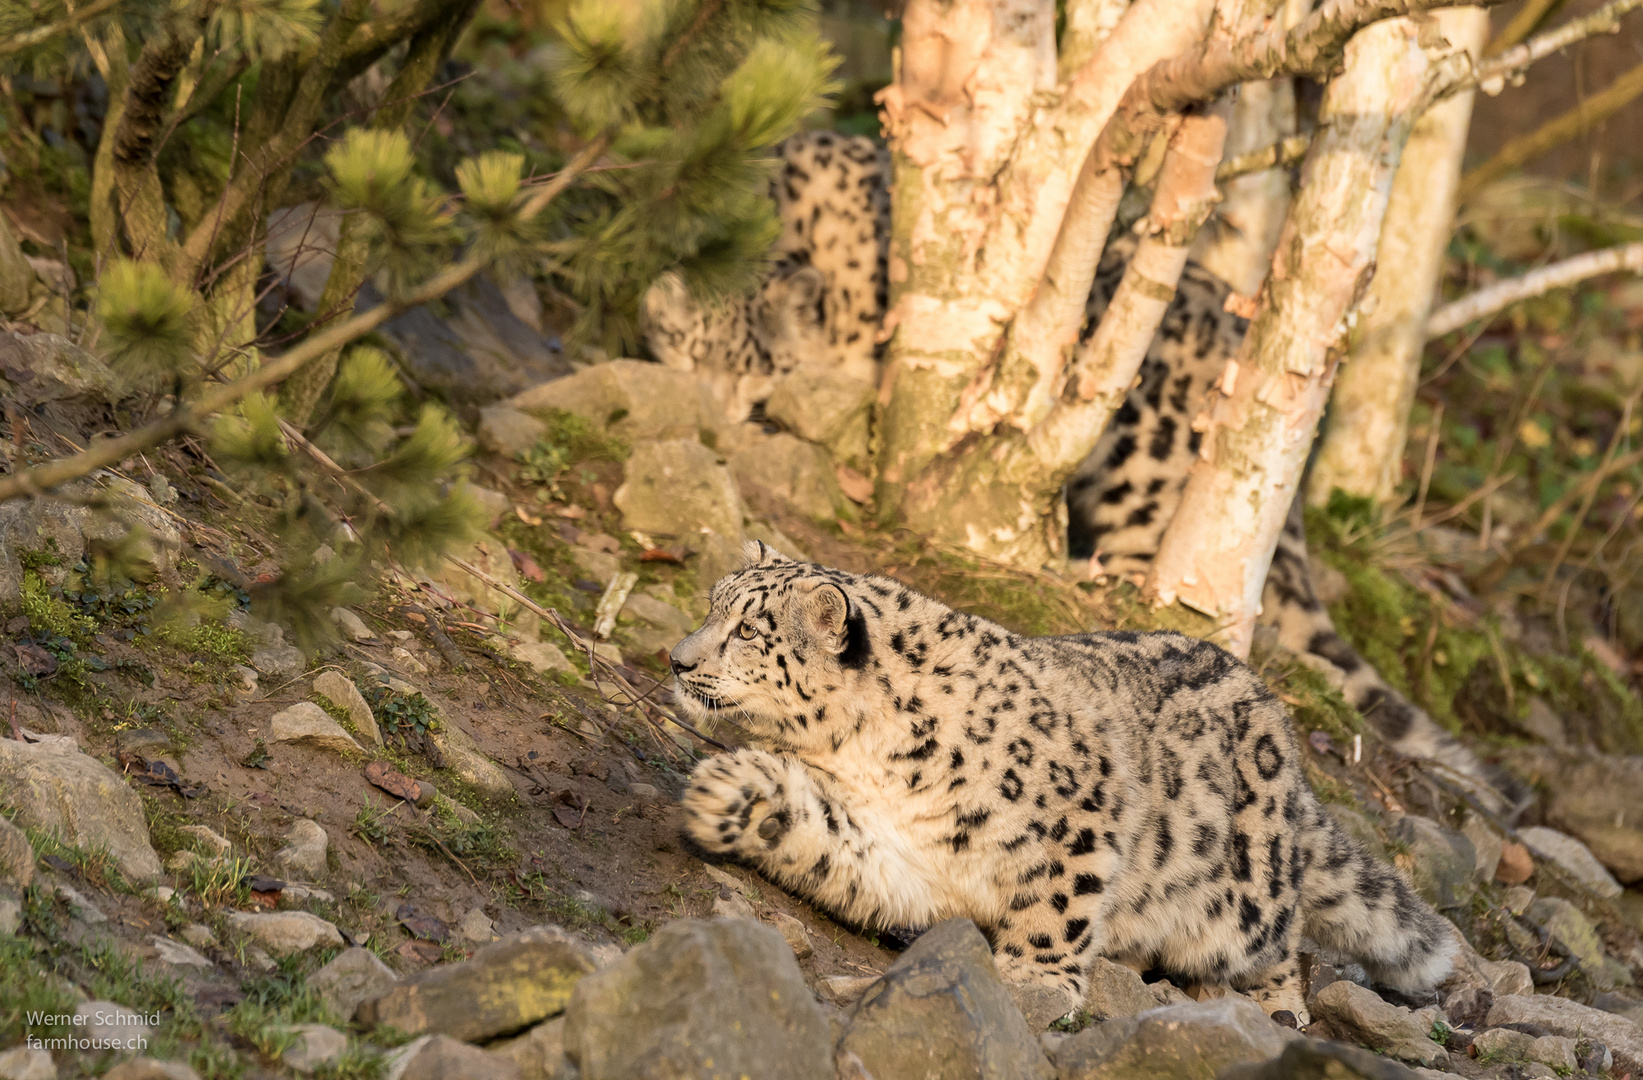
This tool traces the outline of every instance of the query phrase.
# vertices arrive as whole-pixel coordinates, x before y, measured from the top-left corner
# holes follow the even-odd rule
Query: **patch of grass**
[[[207,911],[220,908],[235,908],[250,901],[250,889],[242,881],[252,870],[251,861],[245,858],[221,859],[198,857],[189,862],[182,874],[181,888],[196,896]]]
[[[203,1042],[191,1051],[188,1058],[189,1063],[203,1080],[241,1080],[246,1074],[248,1066],[231,1047],[220,1043]]]
[[[319,1080],[378,1080],[385,1075],[386,1065],[382,1055],[368,1045],[351,1039],[344,1053],[338,1060],[321,1065],[313,1075]]]
[[[164,642],[187,652],[202,654],[224,665],[244,664],[253,651],[249,637],[243,632],[219,623],[203,621],[191,626],[185,626],[177,622],[163,624],[156,636]]]
[[[73,844],[63,839],[57,831],[27,826],[23,829],[38,857],[44,858],[49,856],[70,862],[89,884],[96,888],[114,892],[130,893],[134,891],[123,876],[106,844],[84,847]]]
[[[74,1013],[78,1002],[69,985],[41,964],[31,939],[20,936],[0,937],[0,1045],[13,1046],[30,1036],[45,1038],[61,1034],[56,1030],[61,1026],[28,1022],[31,1014],[58,1015]]]
[[[406,695],[383,684],[368,682],[361,690],[385,736],[406,737],[419,737],[440,729],[441,722],[437,710],[420,691]]]
[[[1093,1016],[1088,1010],[1080,1008],[1069,1015],[1050,1023],[1048,1030],[1061,1033],[1072,1034],[1080,1031],[1092,1025],[1095,1021]]]
[[[572,930],[602,929],[632,946],[647,941],[652,928],[648,922],[626,924],[601,907],[583,902],[560,892],[551,885],[542,871],[535,871],[515,878],[524,898],[539,903],[551,921]],[[677,886],[670,886],[669,892],[675,890]]]
[[[379,803],[372,797],[368,795],[364,804],[356,815],[353,829],[354,833],[372,847],[376,848],[385,843],[395,832],[389,819],[402,804],[398,803],[391,807]]]

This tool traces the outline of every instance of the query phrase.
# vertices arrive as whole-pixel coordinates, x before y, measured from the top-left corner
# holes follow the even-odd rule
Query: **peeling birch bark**
[[[1468,89],[1436,103],[1416,121],[1395,176],[1379,243],[1377,262],[1396,271],[1377,275],[1370,286],[1349,358],[1340,369],[1330,401],[1329,418],[1309,482],[1308,501],[1322,506],[1334,488],[1381,503],[1392,499],[1401,480],[1408,421],[1418,383],[1427,321],[1437,293],[1445,250],[1452,231],[1456,199],[1475,92]],[[1488,11],[1473,7],[1441,9],[1433,14],[1438,28],[1451,44],[1478,59],[1489,35]]]
[[[1209,409],[1202,459],[1191,472],[1178,512],[1166,532],[1144,592],[1157,605],[1182,604],[1217,621],[1220,641],[1237,655],[1247,656],[1266,573],[1329,391],[1352,310],[1368,283],[1395,170],[1414,121],[1442,79],[1452,76],[1452,64],[1436,63],[1421,46],[1414,21],[1394,18],[1360,30],[1346,45],[1344,70],[1325,89],[1317,133],[1303,169],[1301,189],[1289,214],[1252,325],[1236,360],[1241,376]],[[1335,6],[1330,0],[1313,18]]]

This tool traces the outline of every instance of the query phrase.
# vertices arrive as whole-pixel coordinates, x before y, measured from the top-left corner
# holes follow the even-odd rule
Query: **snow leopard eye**
[[[751,624],[744,622],[740,625],[738,633],[743,640],[751,640],[757,637],[757,632]]]

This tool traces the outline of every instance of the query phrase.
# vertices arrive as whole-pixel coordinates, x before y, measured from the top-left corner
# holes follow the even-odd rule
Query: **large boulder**
[[[814,520],[831,521],[842,515],[854,517],[854,509],[839,487],[831,457],[826,449],[787,433],[767,435],[755,425],[743,424],[722,442],[729,467],[741,490],[751,498],[763,497],[782,504],[803,516]]]
[[[1253,1002],[1241,996],[1232,995],[1200,1003],[1184,1003],[1151,1010],[1140,1015],[1097,1024],[1062,1041],[1053,1052],[1059,1080],[1210,1080],[1232,1066],[1266,1061],[1282,1053],[1287,1045],[1301,1036],[1273,1021]]]
[[[723,417],[708,388],[693,374],[638,360],[615,360],[522,392],[509,400],[510,407],[526,413],[538,413],[547,409],[561,409],[583,417],[630,442],[643,439],[697,439],[702,432],[718,430]]]
[[[839,1042],[839,1058],[853,1055],[871,1076],[915,1080],[969,1077],[1003,1080],[1048,1080],[1056,1074],[1001,979],[986,940],[969,920],[955,919],[941,923],[918,938],[852,1008],[845,1032]]]
[[[832,1080],[832,1030],[803,980],[790,948],[774,929],[746,920],[677,920],[616,962],[579,982],[568,1005],[563,1032],[565,1054],[578,1069],[581,1080],[614,1080],[639,1076],[651,1080],[694,1080],[699,1077],[744,1078],[748,1080]],[[906,1075],[880,1072],[881,1078]]]
[[[802,367],[783,377],[766,403],[764,415],[805,440],[827,447],[837,462],[863,473],[870,472],[868,436],[872,407],[877,391],[872,384],[850,377],[836,370]]]
[[[78,404],[84,406],[106,405],[117,401],[120,395],[117,377],[103,362],[90,353],[57,334],[22,334],[14,331],[0,334],[0,396],[31,412],[43,406]]]
[[[397,984],[380,996],[362,1002],[355,1017],[366,1026],[386,1025],[412,1035],[441,1034],[465,1041],[477,1041],[515,1033],[564,1010],[579,982],[597,969],[592,956],[577,939],[555,927],[540,927],[515,934],[477,950],[469,961],[435,968]]]
[[[339,753],[357,752],[362,754],[363,749],[341,725],[314,702],[302,701],[281,710],[270,719],[267,739],[272,744],[290,744]]]
[[[1496,996],[1486,1018],[1487,1026],[1534,1025],[1556,1035],[1599,1042],[1605,1045],[1613,1054],[1615,1075],[1643,1073],[1643,1029],[1627,1018],[1577,1003],[1569,999],[1547,995]]]
[[[625,526],[646,532],[694,538],[703,530],[739,543],[743,530],[744,512],[736,483],[719,453],[690,438],[637,443],[625,465],[624,480],[613,500],[622,513]]]
[[[17,810],[17,824],[56,831],[64,842],[89,849],[105,846],[123,875],[133,882],[148,882],[159,878],[163,866],[149,839],[141,799],[121,777],[101,763],[77,750],[68,740],[49,740],[36,745],[0,738],[0,790]]]
[[[0,885],[22,890],[31,885],[35,875],[35,853],[25,833],[4,817],[0,815]]]

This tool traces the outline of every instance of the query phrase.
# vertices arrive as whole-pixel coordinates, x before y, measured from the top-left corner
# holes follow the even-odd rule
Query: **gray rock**
[[[513,795],[515,790],[509,775],[483,752],[468,733],[447,719],[443,721],[439,729],[429,734],[429,738],[445,757],[451,769],[458,777],[490,798],[505,798]]]
[[[286,837],[286,843],[274,856],[275,863],[297,877],[312,880],[322,876],[327,869],[328,836],[323,828],[315,822],[307,819],[299,819],[293,824]]]
[[[179,933],[185,942],[197,949],[213,946],[217,944],[216,936],[211,929],[201,924],[194,923],[184,926]]]
[[[704,596],[719,579],[740,567],[744,560],[741,540],[733,536],[726,536],[715,533],[705,533],[692,537],[691,546],[698,551],[696,562],[696,585]]]
[[[71,916],[87,924],[107,923],[107,918],[94,902],[67,884],[57,883],[53,890],[56,897],[64,903],[69,909]]]
[[[21,922],[22,910],[20,902],[16,899],[0,891],[0,936],[14,936]]]
[[[726,890],[712,900],[711,909],[715,918],[757,920],[757,913],[749,902],[739,894]]]
[[[870,470],[868,435],[872,407],[877,391],[873,385],[832,370],[803,367],[790,373],[780,381],[766,403],[765,415],[802,439],[827,447],[839,463],[865,473]]]
[[[770,916],[770,922],[782,936],[792,950],[797,959],[802,960],[813,956],[814,950],[807,930],[800,920],[784,913],[776,912]],[[642,785],[632,785],[636,788]]]
[[[290,744],[339,753],[355,752],[364,753],[363,748],[326,712],[313,702],[303,701],[295,704],[275,714],[270,721],[268,741],[275,744]]]
[[[540,927],[515,934],[479,949],[465,962],[438,967],[396,984],[384,993],[360,1003],[355,1015],[366,1026],[387,1025],[412,1035],[439,1033],[471,1042],[514,1033],[564,1010],[577,983],[595,970],[595,963],[578,940],[556,928]]]
[[[854,1054],[874,1077],[973,1077],[1006,1080],[1053,1077],[1051,1066],[1000,978],[989,945],[970,920],[954,919],[939,924],[917,939],[851,1009],[849,1026],[838,1045],[839,1055]]]
[[[344,943],[334,924],[302,910],[264,913],[230,912],[227,918],[230,927],[247,935],[274,955],[284,955],[303,951],[323,945],[342,946]]]
[[[1312,998],[1310,1004],[1315,1024],[1324,1024],[1337,1038],[1361,1044],[1403,1061],[1430,1068],[1447,1068],[1449,1054],[1429,1037],[1431,1023],[1423,1024],[1407,1009],[1389,1004],[1371,991],[1343,978],[1327,986]]]
[[[356,613],[344,607],[334,607],[331,613],[332,620],[346,637],[357,643],[373,641],[376,636]]]
[[[295,675],[301,672],[306,664],[306,660],[301,650],[291,645],[280,644],[265,646],[252,652],[249,665],[262,675],[274,677],[285,677]]]
[[[1518,837],[1537,857],[1554,862],[1567,873],[1596,895],[1608,899],[1618,897],[1623,890],[1621,886],[1587,846],[1574,837],[1550,828],[1535,826],[1518,830]]]
[[[508,404],[499,404],[480,408],[477,439],[483,450],[512,459],[532,449],[548,433],[548,425],[543,421]]]
[[[349,947],[307,978],[307,984],[316,991],[337,1016],[351,1018],[362,1001],[386,994],[400,978],[370,950],[362,947]]]
[[[1292,1042],[1273,1060],[1259,1064],[1238,1065],[1221,1074],[1219,1080],[1418,1080],[1432,1080],[1452,1074],[1423,1069],[1413,1069],[1355,1046],[1307,1038],[1299,1038]]]
[[[756,496],[772,499],[804,517],[819,521],[831,521],[842,514],[855,515],[838,484],[831,456],[825,448],[786,433],[766,434],[757,425],[745,424],[736,427],[737,436],[720,441],[729,468],[741,492],[752,498]]]
[[[547,674],[562,672],[575,674],[575,668],[562,650],[552,643],[539,641],[517,641],[510,644],[508,648],[509,653],[514,659],[526,664],[538,673]]]
[[[1594,926],[1576,906],[1564,899],[1548,897],[1535,900],[1525,913],[1529,920],[1542,926],[1567,948],[1596,987],[1603,990],[1612,989],[1615,983],[1607,967],[1607,959],[1602,940]]]
[[[57,1069],[50,1052],[44,1049],[25,1046],[17,1046],[0,1052],[0,1080],[57,1080]]]
[[[830,975],[822,977],[817,984],[817,993],[827,1002],[840,1007],[846,1007],[855,1003],[867,989],[877,983],[878,977],[868,976]]]
[[[376,746],[383,746],[383,741],[379,728],[371,709],[355,683],[337,670],[327,670],[316,676],[313,686],[315,691],[346,712],[350,721],[366,740]]]
[[[1490,961],[1478,954],[1457,930],[1456,935],[1457,945],[1451,973],[1440,986],[1450,992],[1466,988],[1485,990],[1493,994],[1532,994],[1535,988],[1527,965],[1517,961]]]
[[[518,1037],[492,1044],[487,1048],[490,1053],[505,1058],[519,1067],[521,1080],[554,1080],[568,1064],[564,1051],[564,1018],[560,1016],[541,1023]]]
[[[79,1038],[92,1042],[89,1049],[95,1053],[111,1053],[121,1056],[137,1053],[146,1048],[147,1040],[154,1034],[148,1022],[149,1018],[115,1002],[96,1000],[78,1006],[74,1015],[76,1033]]]
[[[64,842],[89,849],[106,846],[125,878],[139,884],[159,878],[163,866],[148,837],[141,799],[120,776],[92,758],[61,742],[24,743],[0,738],[0,789],[17,812],[16,823],[57,833]]]
[[[1395,817],[1386,829],[1391,838],[1409,845],[1410,851],[1407,860],[1400,858],[1394,861],[1408,873],[1412,883],[1421,896],[1440,909],[1459,907],[1470,896],[1477,860],[1476,852],[1471,842],[1464,834],[1417,815],[1403,814]]]
[[[469,910],[460,921],[456,929],[458,939],[470,944],[481,945],[488,944],[494,940],[494,924],[481,908],[476,907]]]
[[[1485,883],[1493,881],[1500,859],[1504,842],[1503,837],[1485,820],[1477,814],[1469,814],[1462,825],[1461,831],[1472,843],[1476,857],[1474,882]]]
[[[215,964],[190,945],[156,935],[149,939],[157,951],[161,962],[178,967],[194,967],[207,970],[215,969]]]
[[[138,1058],[120,1063],[104,1075],[104,1080],[199,1080],[198,1074],[188,1065],[182,1062],[171,1062],[148,1058]]]
[[[1493,1028],[1478,1033],[1473,1038],[1471,1045],[1479,1062],[1485,1065],[1501,1061],[1522,1061],[1536,1040],[1533,1036],[1509,1028]]]
[[[621,571],[621,563],[618,557],[612,554],[574,545],[570,550],[571,557],[589,580],[604,584]]]
[[[1576,1052],[1576,1040],[1567,1036],[1542,1036],[1534,1039],[1525,1056],[1531,1061],[1539,1062],[1549,1066],[1563,1075],[1568,1075],[1576,1070],[1579,1064]]]
[[[1643,1027],[1643,1002],[1617,993],[1604,992],[1596,995],[1592,1002],[1593,1006],[1607,1012],[1626,1018]]]
[[[1493,1003],[1493,993],[1490,989],[1468,987],[1448,993],[1443,1000],[1444,1013],[1450,1023],[1456,1026],[1475,1027],[1482,1023]]]
[[[181,826],[178,831],[192,838],[196,847],[201,853],[211,857],[225,857],[231,854],[233,845],[229,840],[207,826],[199,825]]]
[[[343,1033],[327,1025],[314,1023],[293,1025],[290,1032],[297,1038],[281,1055],[280,1060],[287,1067],[299,1073],[310,1074],[341,1060],[348,1047],[348,1037]]]
[[[118,379],[109,367],[92,354],[60,335],[51,333],[25,334],[13,331],[0,334],[0,396],[37,415],[44,411],[48,417],[59,408],[70,407],[92,408],[115,403],[122,394]]]
[[[1617,1070],[1637,1073],[1643,1070],[1643,1031],[1630,1020],[1563,998],[1545,995],[1521,996],[1509,995],[1497,997],[1485,1021],[1490,1025],[1535,1024],[1555,1034],[1578,1039],[1584,1038],[1601,1042],[1612,1052]]]
[[[1328,803],[1325,809],[1345,831],[1379,859],[1384,861],[1388,858],[1385,846],[1374,824],[1363,813],[1338,803]]]
[[[514,408],[529,413],[553,407],[574,413],[607,428],[613,434],[632,443],[644,439],[697,439],[701,432],[715,430],[723,420],[708,388],[693,374],[642,361],[615,360],[519,393],[507,403]]]
[[[519,1066],[505,1056],[494,1054],[443,1035],[421,1037],[388,1056],[384,1080],[523,1080]]]
[[[145,581],[172,569],[182,540],[176,522],[152,504],[147,490],[120,477],[105,476],[102,480],[79,480],[60,486],[63,499],[12,499],[0,504],[0,605],[11,607],[19,603],[24,573],[20,557],[25,551],[55,552],[57,563],[38,567],[35,572],[48,584],[62,584],[70,567],[85,555],[120,546],[126,567],[133,577]],[[0,376],[4,376],[5,345],[14,335],[0,334]],[[92,510],[83,503],[106,501],[106,509]]]
[[[1267,1061],[1283,1052],[1300,1035],[1270,1020],[1255,1003],[1241,996],[1232,995],[1200,1003],[1186,1003],[1155,1009],[1134,1017],[1108,1021],[1083,1030],[1060,1043],[1055,1050],[1055,1063],[1059,1080],[1208,1080],[1235,1066]]]
[[[677,633],[681,639],[695,629],[695,620],[689,615],[670,604],[640,592],[633,592],[628,595],[621,610],[621,616],[640,620],[657,629]]]
[[[1100,1021],[1134,1016],[1144,1011],[1157,1007],[1160,1003],[1152,990],[1133,969],[1103,957],[1097,957],[1090,970],[1090,985],[1085,997],[1084,1007],[1094,1020]]]
[[[122,754],[139,754],[149,758],[161,756],[171,752],[173,748],[170,736],[163,731],[152,728],[131,728],[116,732],[115,743],[117,751]]]
[[[1581,841],[1604,867],[1621,883],[1643,882],[1643,755],[1624,756],[1586,751],[1561,752],[1543,747],[1508,751],[1507,763],[1545,791],[1543,812],[1546,824]]]
[[[35,876],[35,853],[25,833],[4,817],[0,815],[0,885],[7,885],[20,890],[30,886]]]
[[[613,497],[627,528],[675,536],[689,536],[693,541],[700,530],[740,540],[743,524],[743,510],[736,483],[717,452],[692,439],[641,442],[635,446],[624,468],[624,481]]]
[[[567,1058],[580,1069],[580,1080],[609,1080],[641,1076],[654,1080],[684,1080],[703,1076],[745,1077],[749,1080],[832,1080],[832,1039],[828,1024],[802,980],[791,950],[775,930],[750,921],[681,919],[666,926],[615,963],[578,983],[565,1016],[564,1043]]]
[[[494,281],[484,275],[441,298],[442,316],[425,307],[415,308],[386,321],[379,332],[398,353],[417,384],[452,402],[485,404],[569,374],[571,365],[549,338],[517,317]],[[360,289],[356,311],[370,310],[381,302],[381,296],[369,281]]]

